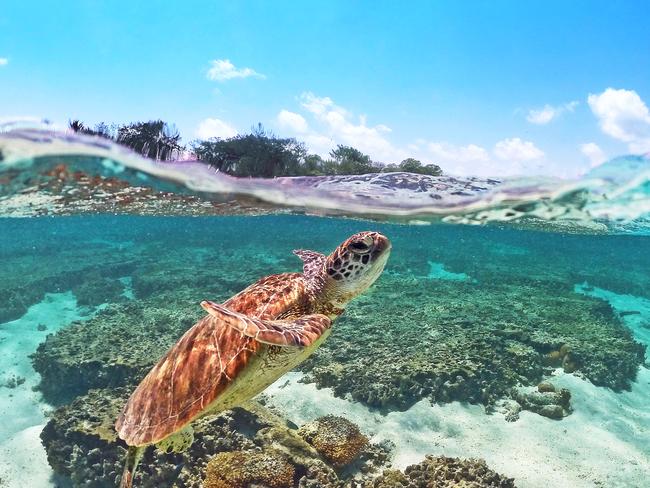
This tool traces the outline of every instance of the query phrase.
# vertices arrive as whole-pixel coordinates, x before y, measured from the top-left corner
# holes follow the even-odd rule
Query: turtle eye
[[[357,242],[352,242],[350,245],[351,250],[358,253],[365,253],[369,251],[369,246],[362,241],[355,241]]]

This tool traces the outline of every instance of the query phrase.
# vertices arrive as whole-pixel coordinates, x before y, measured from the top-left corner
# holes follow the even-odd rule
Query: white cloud
[[[287,128],[297,133],[306,133],[308,130],[308,124],[304,117],[300,114],[283,109],[280,112],[277,117],[277,120],[281,128]]]
[[[493,151],[496,157],[502,160],[509,161],[529,161],[542,158],[544,156],[544,152],[538,148],[530,141],[524,141],[516,137],[514,138],[507,138],[496,143]]]
[[[589,161],[591,168],[595,167],[601,164],[607,160],[607,158],[603,150],[595,143],[591,142],[579,145],[580,150],[584,156],[586,156]]]
[[[234,137],[237,133],[236,129],[227,123],[219,119],[213,118],[207,118],[200,122],[196,132],[196,136],[201,139],[207,139],[216,137],[219,138],[227,138]]]
[[[310,92],[305,92],[300,97],[301,106],[312,115],[316,123],[320,126],[320,130],[310,131],[310,139],[319,143],[321,150],[318,154],[325,155],[337,144],[350,145],[368,154],[375,160],[386,162],[395,162],[408,157],[407,152],[394,146],[385,136],[392,129],[382,123],[375,126],[369,126],[364,115],[358,116],[358,123],[349,111],[335,104],[330,97],[319,97]]]
[[[496,143],[492,152],[472,142],[465,145],[456,145],[445,142],[428,142],[423,146],[429,151],[422,155],[422,159],[439,164],[443,169],[451,174],[482,176],[508,176],[544,173],[539,161],[545,154],[531,142],[523,141],[518,138],[503,139]]]
[[[469,144],[466,146],[457,146],[443,142],[432,142],[428,144],[428,148],[435,157],[445,161],[458,162],[485,161],[489,160],[489,156],[487,152],[484,148],[474,144]]]
[[[313,93],[309,92],[304,92],[300,98],[302,106],[307,110],[312,113],[317,115],[321,115],[334,106],[332,99],[328,97],[316,97]],[[336,107],[335,110],[343,110],[339,107]]]
[[[8,58],[0,57],[0,66],[5,66],[9,63],[9,59]]]
[[[347,109],[338,105],[331,97],[320,97],[310,92],[305,92],[299,98],[302,113],[296,113],[285,109],[279,112],[275,119],[278,126],[290,131],[306,144],[310,151],[325,157],[338,144],[350,145],[369,155],[373,160],[388,163],[397,163],[408,157],[414,157],[426,164],[435,163],[451,174],[486,176],[506,176],[545,173],[541,165],[545,154],[531,142],[515,138],[501,140],[490,150],[475,143],[457,145],[441,141],[434,141],[418,138],[397,146],[390,141],[391,128],[384,124],[370,125],[365,115],[357,116]]]
[[[579,103],[578,101],[572,101],[555,107],[548,104],[544,105],[541,109],[530,109],[526,118],[528,122],[539,125],[543,125],[547,124],[558,117],[565,112],[573,112]]]
[[[211,80],[221,82],[236,78],[246,78],[250,77],[265,78],[265,75],[258,73],[251,68],[238,68],[228,59],[218,59],[210,62],[211,66],[207,73],[207,78]]]
[[[588,103],[594,115],[598,118],[601,129],[604,133],[618,140],[628,143],[629,152],[638,153],[650,151],[650,113],[645,103],[635,91],[631,90],[608,88],[600,94],[589,94]]]

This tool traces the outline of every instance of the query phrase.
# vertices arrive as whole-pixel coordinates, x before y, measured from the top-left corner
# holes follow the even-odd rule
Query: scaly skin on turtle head
[[[344,308],[348,302],[365,291],[375,282],[382,272],[390,254],[391,244],[388,238],[377,232],[364,231],[353,235],[345,241],[332,253],[325,260],[323,273],[324,277],[323,299],[335,307]]]

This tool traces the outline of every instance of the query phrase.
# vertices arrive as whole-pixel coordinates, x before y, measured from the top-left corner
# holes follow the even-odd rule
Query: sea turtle
[[[131,487],[135,470],[146,446],[154,444],[164,451],[181,451],[191,445],[193,438],[190,423],[201,417],[238,406],[262,391],[273,382],[305,360],[329,335],[332,321],[342,313],[347,303],[370,287],[383,271],[391,249],[390,241],[380,233],[367,231],[352,235],[328,256],[313,251],[297,250],[293,252],[303,260],[303,272],[272,275],[261,279],[220,305],[210,301],[200,302],[208,314],[187,331],[146,376],[132,394],[116,423],[116,431],[129,447],[121,484],[122,488]]]

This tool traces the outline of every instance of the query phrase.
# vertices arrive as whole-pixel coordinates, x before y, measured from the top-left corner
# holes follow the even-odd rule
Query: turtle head
[[[364,231],[353,235],[337,247],[335,251],[328,256],[325,262],[326,282],[325,289],[328,300],[338,307],[343,307],[352,299],[362,293],[373,284],[382,272],[389,256],[391,248],[391,244],[388,238],[377,232]]]

